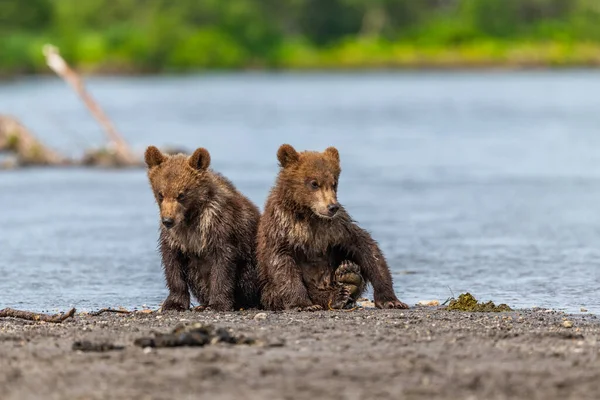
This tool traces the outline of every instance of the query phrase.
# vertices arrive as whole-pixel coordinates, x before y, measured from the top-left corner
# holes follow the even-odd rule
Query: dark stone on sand
[[[78,341],[74,342],[72,346],[72,350],[76,351],[89,352],[104,352],[116,350],[123,350],[124,346],[115,345],[111,343],[107,342],[93,342],[86,340]]]
[[[247,337],[240,335],[236,336],[230,329],[220,328],[215,328],[211,325],[205,325],[198,323],[188,325],[179,325],[170,333],[164,334],[156,332],[154,337],[147,337],[139,338],[134,341],[135,345],[141,347],[164,348],[162,347],[198,346],[202,347],[211,344],[221,343],[255,345],[260,343],[253,338]]]

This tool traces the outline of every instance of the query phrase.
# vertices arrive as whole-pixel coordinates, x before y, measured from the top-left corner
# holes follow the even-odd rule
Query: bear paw
[[[189,308],[189,302],[188,300],[187,304],[185,300],[170,296],[168,296],[166,300],[164,302],[162,306],[162,311],[167,311],[171,310],[178,311],[187,311]]]
[[[343,261],[340,265],[335,272],[335,279],[337,283],[342,285],[347,288],[350,293],[350,297],[355,300],[358,298],[364,289],[364,281],[360,273],[360,269],[358,265],[350,261]]]
[[[409,307],[408,305],[396,299],[395,300],[381,301],[375,301],[375,305],[377,308],[384,309],[408,309]]]

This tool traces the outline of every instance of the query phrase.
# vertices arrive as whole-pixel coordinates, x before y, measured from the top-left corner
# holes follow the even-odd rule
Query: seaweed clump
[[[491,301],[484,303],[478,302],[476,298],[467,292],[459,295],[458,299],[454,299],[450,301],[449,305],[447,306],[447,310],[452,311],[479,312],[502,312],[513,311],[508,305],[504,304],[496,305]]]

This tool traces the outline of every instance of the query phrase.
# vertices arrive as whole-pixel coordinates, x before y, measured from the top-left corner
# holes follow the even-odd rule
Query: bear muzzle
[[[327,206],[328,213],[330,217],[334,217],[335,215],[338,211],[340,207],[339,206],[337,203],[332,203]]]
[[[175,220],[172,218],[162,218],[161,222],[165,228],[170,229],[175,225]]]

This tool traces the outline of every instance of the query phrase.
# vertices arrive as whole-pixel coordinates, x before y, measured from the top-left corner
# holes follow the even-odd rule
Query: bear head
[[[340,207],[337,200],[338,179],[341,172],[339,154],[335,147],[329,147],[323,153],[312,151],[297,152],[290,144],[284,144],[279,149],[277,155],[281,169],[278,184],[283,187],[284,196],[296,206],[309,209],[317,216],[326,219],[334,218]]]
[[[148,175],[153,192],[160,209],[160,216],[162,224],[166,229],[172,229],[184,223],[197,210],[199,203],[208,201],[211,193],[210,179],[208,169],[210,162],[210,154],[205,148],[199,148],[189,157],[182,154],[170,155],[164,155],[157,147],[149,146],[145,153],[145,159],[148,169]]]

